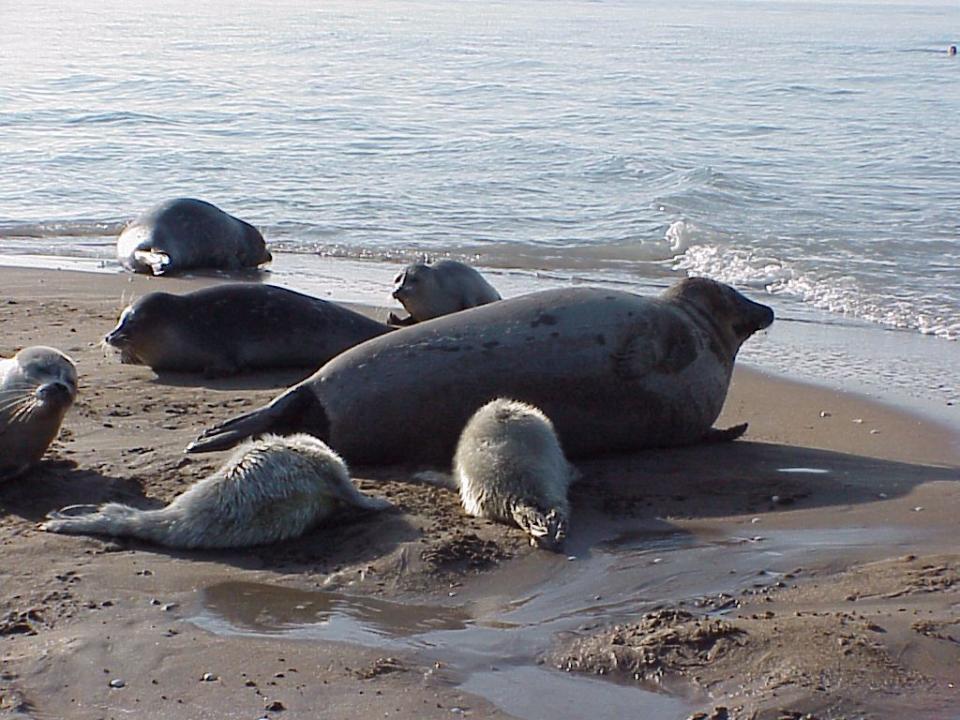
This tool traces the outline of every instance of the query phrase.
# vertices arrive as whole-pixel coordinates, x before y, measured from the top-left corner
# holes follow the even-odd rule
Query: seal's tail
[[[307,384],[301,383],[278,397],[262,408],[234,418],[203,432],[198,439],[188,445],[186,453],[202,453],[232,448],[246,438],[271,433],[282,436],[298,432],[305,432],[325,441],[329,438],[329,422],[323,408]]]
[[[98,507],[91,505],[69,506],[47,514],[47,521],[41,524],[40,528],[45,531],[64,534],[93,535],[104,535],[116,537],[136,536],[141,526],[144,511],[117,503],[108,503]]]

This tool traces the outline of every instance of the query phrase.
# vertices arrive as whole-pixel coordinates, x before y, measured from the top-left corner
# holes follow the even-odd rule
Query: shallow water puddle
[[[413,638],[436,630],[460,630],[465,628],[470,616],[466,611],[456,608],[402,604],[372,598],[320,591],[313,592],[262,584],[242,582],[225,582],[203,589],[203,613],[192,622],[214,633],[253,636],[271,636],[280,635],[302,639],[325,639],[376,647],[388,646],[396,638]]]
[[[796,568],[842,556],[868,555],[872,547],[907,544],[916,531],[869,528],[774,530],[744,539],[733,534],[734,527],[700,529],[695,533],[659,527],[589,540],[566,556],[539,552],[503,565],[475,588],[463,587],[462,606],[413,605],[333,592],[311,592],[251,583],[224,583],[204,589],[200,614],[191,621],[213,633],[252,636],[283,636],[301,640],[335,641],[416,654],[427,664],[442,662],[445,678],[524,720],[583,718],[600,707],[620,709],[609,716],[687,718],[692,705],[680,698],[654,691],[656,686],[640,686],[563,673],[540,663],[560,636],[585,632],[678,602],[723,612],[734,603],[718,605],[700,601],[726,593],[729,597],[770,581]]]

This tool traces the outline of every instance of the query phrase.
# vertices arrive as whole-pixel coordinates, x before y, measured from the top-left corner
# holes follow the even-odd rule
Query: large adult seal
[[[449,463],[461,428],[477,408],[497,397],[509,397],[537,406],[552,420],[568,457],[686,444],[737,437],[746,426],[724,431],[711,431],[725,399],[737,352],[744,339],[773,322],[773,310],[750,300],[728,286],[703,278],[685,279],[656,299],[596,287],[552,290],[512,298],[399,330],[348,350],[262,408],[206,431],[188,450],[203,451],[227,448],[248,436],[268,432],[305,431],[325,439],[352,463],[384,463],[404,461]]]
[[[256,267],[272,259],[261,233],[252,225],[229,214],[210,203],[197,199],[179,198],[164,202],[146,211],[123,229],[117,243],[118,259],[125,268],[138,273],[167,274],[202,268],[232,270]]]
[[[100,506],[72,506],[50,514],[41,529],[64,534],[93,534],[133,537],[176,548],[231,548],[267,544],[299,536],[346,508],[374,511],[392,507],[388,501],[363,495],[351,482],[343,460],[321,441],[308,435],[299,434],[288,437],[269,436],[246,443],[237,449],[224,465],[212,475],[196,483],[165,507],[157,510],[142,510],[118,503],[110,503]]]
[[[389,322],[395,325],[409,325],[500,300],[501,296],[483,277],[477,270],[461,262],[449,260],[443,260],[432,265],[420,264],[411,264],[395,279],[396,287],[392,295],[402,304],[409,314],[407,318],[400,318],[391,312]]]
[[[295,367],[318,368],[341,352],[368,339],[390,332],[393,328],[340,305],[283,288],[253,283],[229,283],[178,295],[158,291],[144,296],[123,310],[116,327],[105,336],[103,343],[119,351],[121,362],[147,365],[155,371],[201,372],[209,376],[228,375],[244,371]]]
[[[57,435],[64,416],[73,403],[77,392],[77,373],[74,363],[67,355],[53,348],[41,346],[24,348],[12,358],[0,360],[0,482],[21,475],[38,463],[47,448]]]

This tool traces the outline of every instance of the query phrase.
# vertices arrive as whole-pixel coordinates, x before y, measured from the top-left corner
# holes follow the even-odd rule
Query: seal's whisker
[[[10,423],[19,422],[28,418],[38,406],[40,404],[34,400],[32,401],[21,404],[10,417]]]
[[[23,382],[9,385],[0,390],[0,398],[14,394],[20,394],[34,390],[37,386],[37,383]]]
[[[17,406],[31,401],[31,397],[28,395],[21,395],[14,399],[0,405],[0,413],[3,413]]]

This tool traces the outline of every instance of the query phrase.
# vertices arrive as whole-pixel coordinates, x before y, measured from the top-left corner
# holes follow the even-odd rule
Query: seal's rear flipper
[[[742,436],[748,428],[748,423],[744,423],[723,429],[711,428],[705,435],[702,441],[706,443],[714,443],[727,442],[735,440]]]
[[[149,268],[154,275],[161,275],[165,273],[171,262],[170,256],[164,252],[151,249],[152,250],[138,250],[134,251],[133,256],[134,263],[141,266]]]
[[[412,478],[416,482],[430,485],[454,491],[459,491],[459,483],[454,475],[447,473],[427,470],[415,473]]]
[[[246,438],[271,433],[282,436],[300,432],[304,432],[326,441],[329,435],[329,422],[322,406],[307,384],[301,383],[258,410],[239,416],[203,432],[198,439],[188,445],[186,453],[201,453],[232,448]]]
[[[137,535],[136,531],[145,512],[128,506],[116,503],[108,503],[100,506],[92,505],[73,505],[48,513],[46,520],[38,527],[47,532],[76,535],[102,535],[118,537]]]

